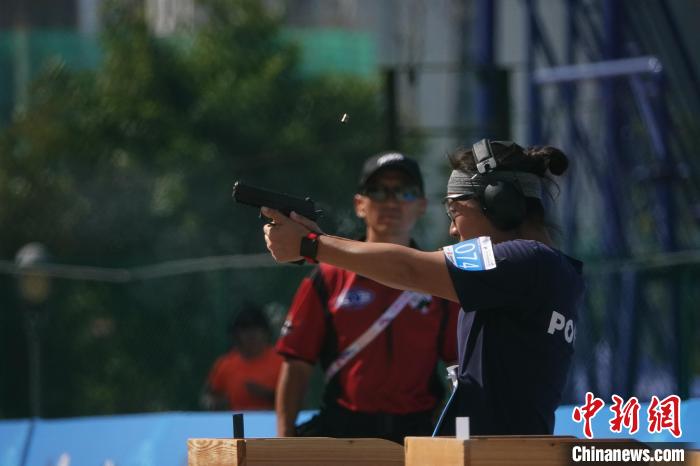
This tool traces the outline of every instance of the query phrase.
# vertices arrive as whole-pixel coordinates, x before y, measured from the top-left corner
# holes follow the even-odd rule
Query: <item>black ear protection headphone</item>
[[[480,203],[483,212],[496,227],[501,230],[511,230],[519,226],[524,221],[526,214],[526,201],[522,190],[516,180],[511,181],[498,179],[494,179],[492,174],[498,165],[491,148],[491,140],[483,139],[473,145],[472,151],[479,177],[485,180],[486,185],[477,197]]]

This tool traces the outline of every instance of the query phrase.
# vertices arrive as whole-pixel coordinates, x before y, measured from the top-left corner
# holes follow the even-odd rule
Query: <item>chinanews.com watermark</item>
[[[686,452],[685,448],[679,448],[679,444],[652,444],[626,445],[620,443],[610,444],[612,445],[598,444],[572,445],[571,452],[571,464],[583,464],[587,463],[602,464],[662,464],[666,463],[677,464],[684,464],[686,459]]]
[[[598,432],[598,440],[592,440],[596,437],[593,431],[592,420],[605,407],[605,402],[588,391],[583,405],[574,407],[572,414],[572,421],[582,424],[583,435],[588,440],[572,444],[571,449],[570,464],[685,464],[687,454],[684,443],[643,443],[632,440],[614,439],[600,440],[607,432]],[[609,409],[611,416],[608,422],[608,431],[613,434],[628,433],[631,437],[643,428],[650,434],[670,433],[676,439],[682,438],[681,409],[681,399],[676,395],[670,395],[662,399],[653,395],[647,408],[642,412],[640,401],[634,396],[626,400],[614,393]]]

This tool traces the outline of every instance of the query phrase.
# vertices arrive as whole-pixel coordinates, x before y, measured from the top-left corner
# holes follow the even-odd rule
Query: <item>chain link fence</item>
[[[307,266],[279,266],[263,254],[199,259],[130,270],[134,279],[124,280],[129,273],[76,267],[53,268],[52,275],[72,278],[50,278],[51,292],[44,302],[32,304],[20,298],[18,283],[22,276],[8,273],[11,264],[3,263],[5,274],[0,275],[0,294],[3,298],[0,319],[0,333],[3,349],[0,359],[0,418],[25,417],[35,407],[43,418],[172,410],[197,410],[204,381],[213,361],[229,347],[225,326],[244,300],[261,303],[275,330],[279,330],[299,281],[311,269]],[[673,393],[700,397],[700,345],[697,304],[699,297],[700,262],[693,257],[667,257],[650,262],[587,264],[588,292],[577,330],[575,359],[565,403],[579,403],[587,390],[606,398],[612,393],[644,399]],[[306,406],[315,407],[322,385],[316,378]],[[33,384],[38,399],[32,401]],[[104,281],[109,272],[113,281]]]

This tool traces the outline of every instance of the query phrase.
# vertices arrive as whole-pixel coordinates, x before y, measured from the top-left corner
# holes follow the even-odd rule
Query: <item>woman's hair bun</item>
[[[567,156],[558,148],[550,146],[535,146],[527,148],[526,152],[527,156],[537,160],[537,164],[541,171],[540,175],[544,175],[547,170],[554,175],[562,175],[567,169],[569,164]]]

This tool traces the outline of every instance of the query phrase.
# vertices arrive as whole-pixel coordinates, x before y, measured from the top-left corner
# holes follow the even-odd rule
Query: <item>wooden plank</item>
[[[188,466],[236,466],[245,464],[245,443],[244,439],[224,439],[203,438],[199,439],[188,439]]]
[[[569,437],[534,437],[511,436],[507,437],[474,437],[469,440],[459,440],[452,438],[439,438],[411,437],[406,438],[406,466],[436,466],[448,464],[453,465],[490,466],[510,465],[515,464],[526,466],[551,466],[564,464],[568,463],[569,449],[561,446],[562,442],[570,442],[576,439]]]
[[[476,439],[467,443],[467,460],[465,464],[485,466],[508,465],[518,464],[524,466],[562,466],[568,464],[570,456],[570,450],[566,446],[573,440],[568,438],[563,439],[538,437],[530,439],[522,437],[518,438],[508,438],[496,439],[490,438]]]
[[[688,450],[686,451],[686,455],[685,462],[686,460],[686,465],[691,466],[700,466],[700,450]]]
[[[292,438],[270,438],[267,439],[188,439],[188,466],[195,466],[273,466],[299,466],[303,465],[316,466],[357,466],[366,465],[389,466],[402,466],[404,462],[404,448],[396,443],[380,439]]]
[[[462,465],[466,464],[466,446],[464,441],[453,438],[445,437],[428,438],[424,437],[405,437],[405,466],[431,466],[454,465]]]
[[[588,441],[570,437],[544,436],[505,436],[501,437],[474,437],[469,440],[459,440],[452,438],[406,437],[406,466],[440,466],[446,464],[472,466],[507,466],[515,464],[526,466],[559,466],[568,465],[570,461],[572,444],[580,445],[585,444],[594,445],[598,448],[607,447],[644,448],[643,444],[632,440],[618,439]]]

